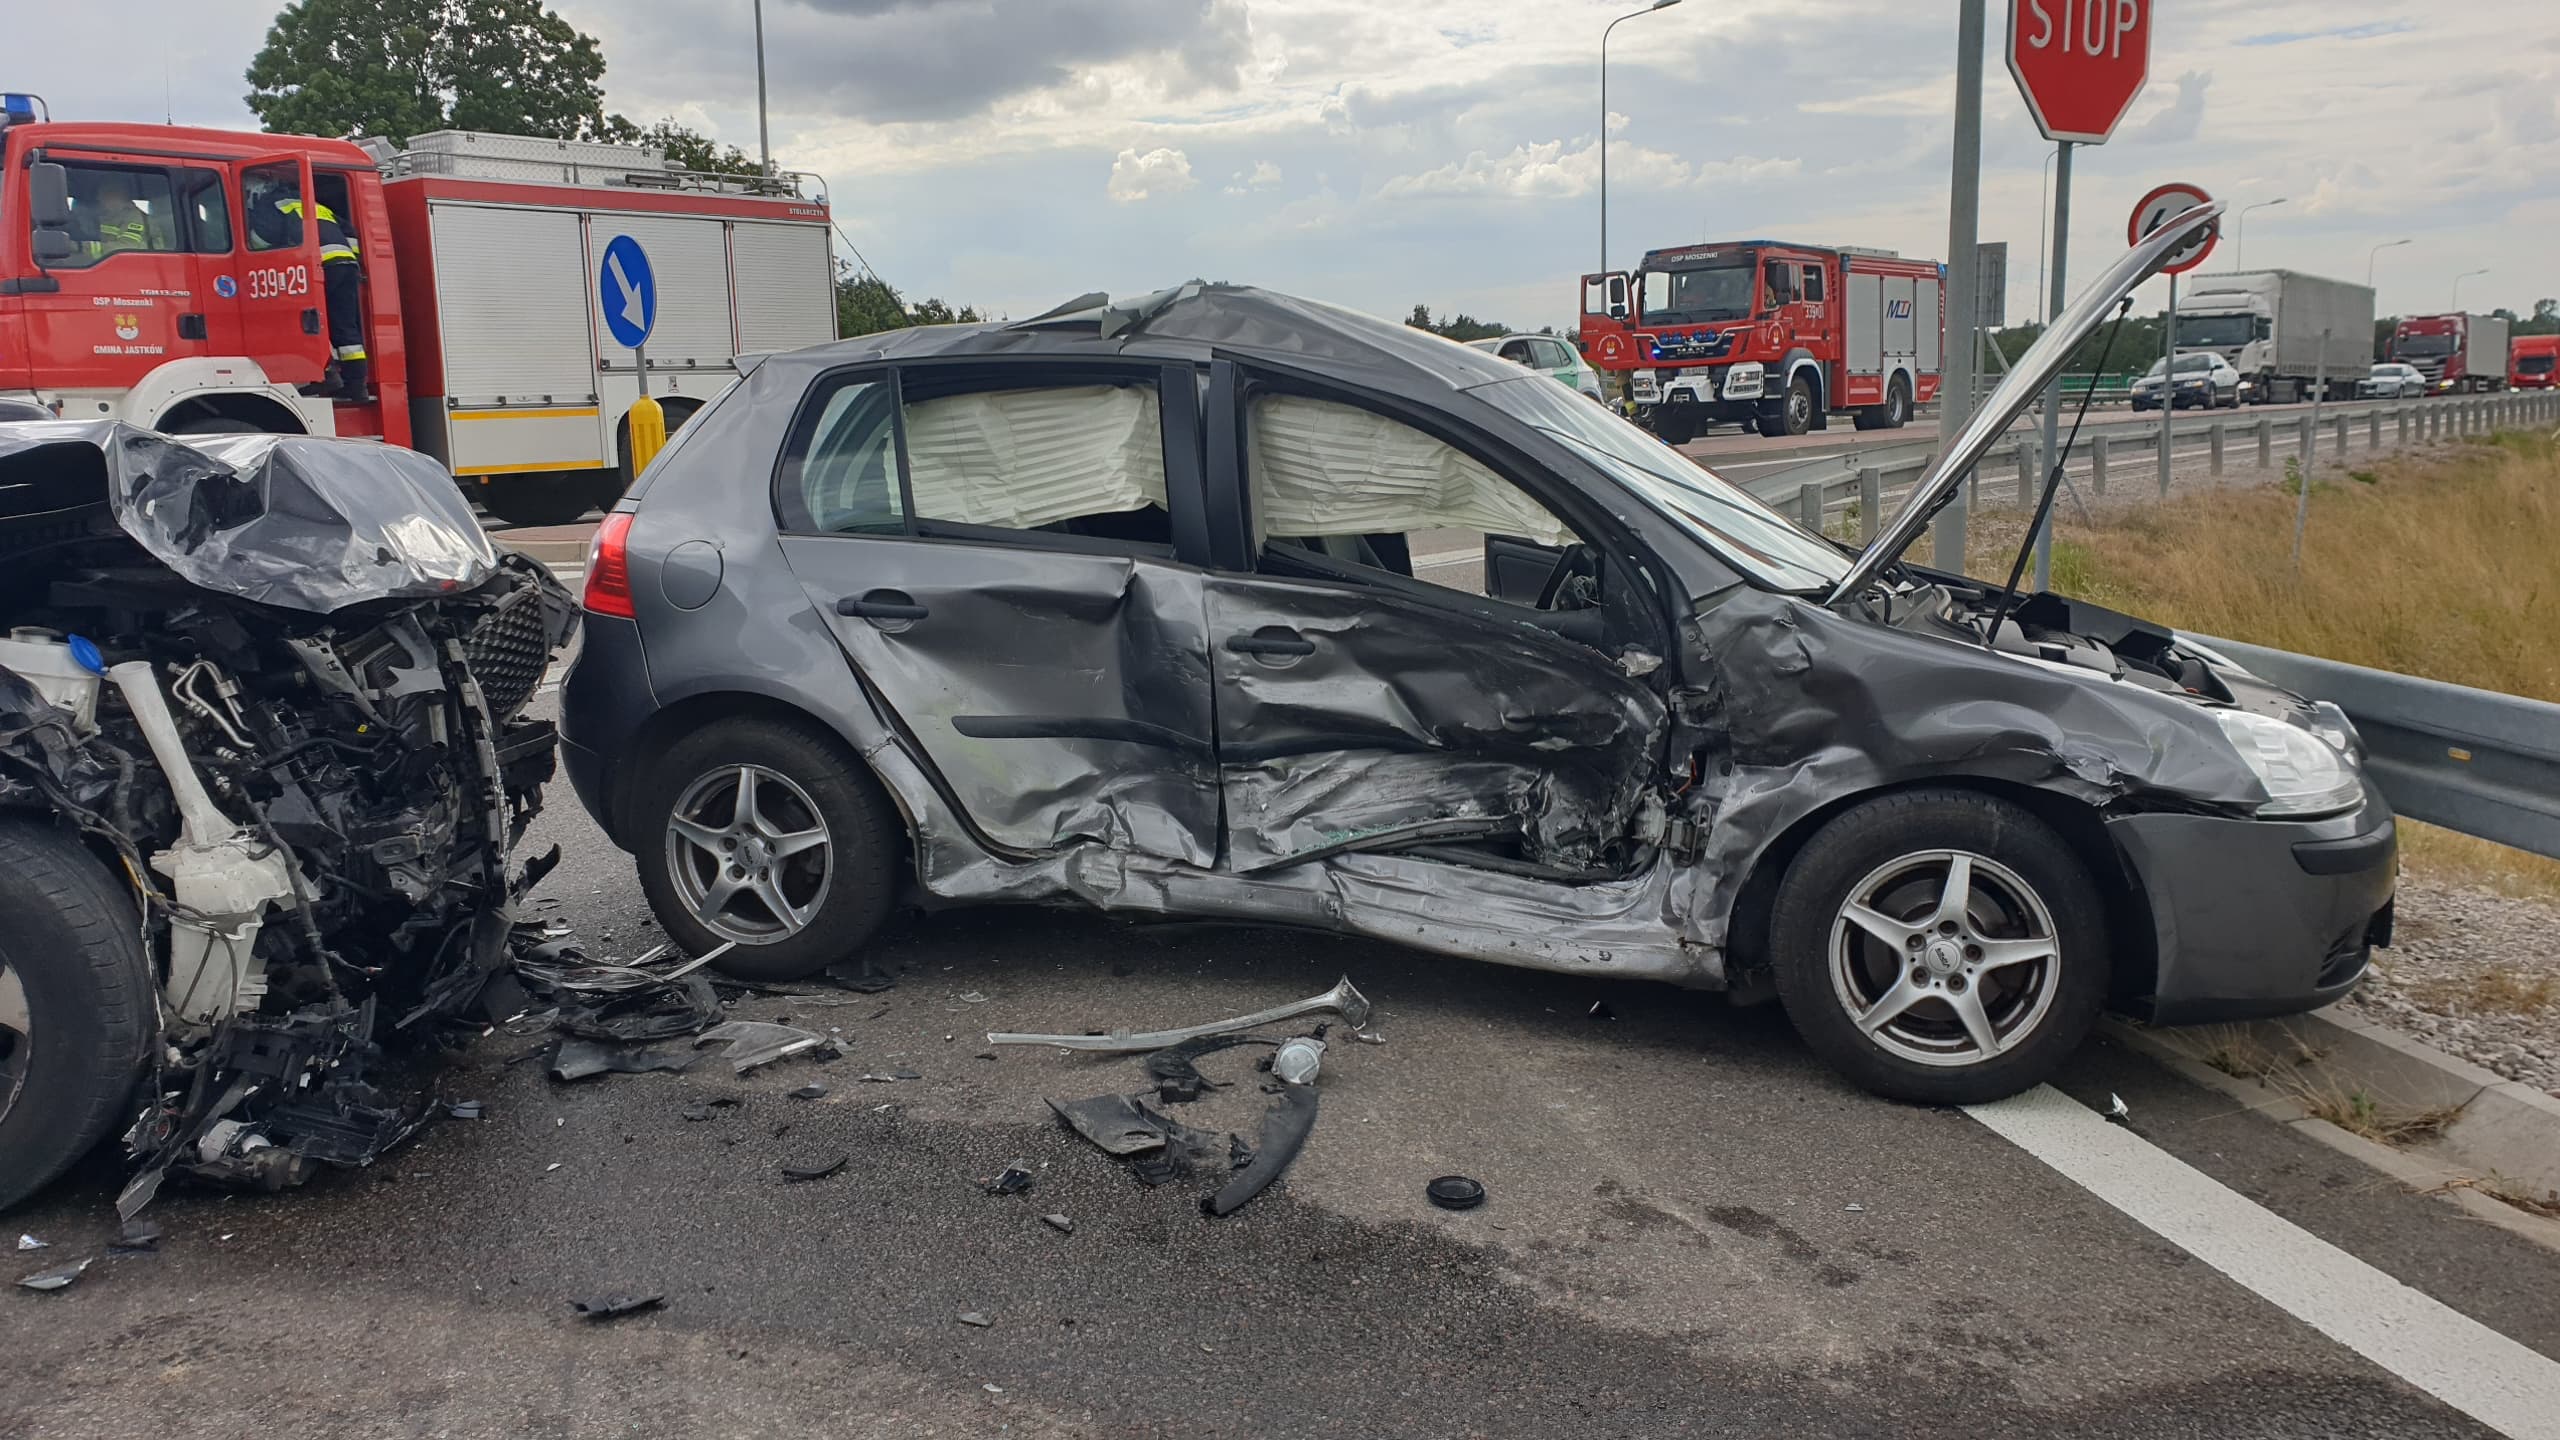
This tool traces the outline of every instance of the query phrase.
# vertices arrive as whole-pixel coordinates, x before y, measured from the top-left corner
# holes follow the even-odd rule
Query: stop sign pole
[[[2153,0],[2011,0],[2007,64],[2026,104],[2045,136],[2057,143],[2052,224],[2053,242],[2047,324],[2059,316],[2068,298],[2065,275],[2073,147],[2106,142],[2147,80]],[[2059,383],[2046,393],[2041,451],[2046,465],[2057,465]],[[2050,513],[2035,537],[2034,583],[2039,590],[2050,586],[2052,537]]]

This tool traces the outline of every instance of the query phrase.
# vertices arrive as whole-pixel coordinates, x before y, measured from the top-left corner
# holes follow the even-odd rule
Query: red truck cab
[[[374,159],[347,142],[205,129],[40,120],[14,97],[0,115],[0,216],[25,217],[0,227],[0,392],[27,395],[65,417],[111,417],[175,433],[277,431],[378,437],[406,445],[409,433],[400,308],[391,232]],[[306,396],[298,388],[321,381],[331,357],[317,227],[280,208],[296,198],[328,207],[356,242],[367,278],[361,294],[375,396],[362,405]]]
[[[2511,343],[2509,384],[2516,390],[2560,388],[2560,377],[2555,377],[2555,369],[2560,369],[2560,334],[2516,337]]]

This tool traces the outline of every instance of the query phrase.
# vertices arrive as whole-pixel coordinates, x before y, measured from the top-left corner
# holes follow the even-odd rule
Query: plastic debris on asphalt
[[[801,1182],[825,1179],[841,1171],[848,1164],[849,1156],[838,1155],[830,1160],[808,1164],[785,1164],[780,1167],[780,1173],[786,1181]]]
[[[1432,1205],[1446,1210],[1461,1211],[1475,1209],[1484,1203],[1488,1193],[1482,1183],[1470,1177],[1459,1175],[1449,1175],[1433,1179],[1426,1187],[1426,1195]]]
[[[149,1221],[136,1219],[124,1222],[110,1243],[109,1254],[130,1255],[156,1252],[164,1234],[159,1226]]]
[[[638,1295],[615,1295],[573,1300],[569,1304],[579,1318],[592,1322],[602,1321],[658,1308],[664,1304],[663,1292]]]
[[[23,1277],[17,1282],[20,1287],[41,1292],[58,1291],[71,1285],[95,1260],[91,1257]]]
[[[1071,1218],[1063,1214],[1054,1213],[1041,1216],[1043,1223],[1062,1234],[1073,1235],[1074,1227]]]
[[[1033,1187],[1036,1178],[1028,1168],[1027,1161],[1018,1160],[1009,1164],[994,1175],[982,1178],[977,1182],[986,1193],[992,1195],[1008,1195],[1020,1193]]]
[[[993,1322],[982,1313],[973,1311],[963,1313],[956,1317],[958,1323],[975,1328],[990,1328]]]
[[[734,1073],[740,1074],[796,1054],[811,1053],[824,1049],[828,1053],[818,1058],[831,1059],[841,1053],[840,1042],[815,1032],[773,1022],[732,1020],[702,1033],[694,1040],[695,1047],[724,1041],[728,1044],[721,1057],[731,1062]]]
[[[47,1248],[50,1243],[34,1237],[30,1234],[22,1233],[17,1242],[16,1248],[20,1251],[29,1251]]]
[[[815,1100],[823,1098],[830,1093],[830,1087],[822,1082],[812,1082],[789,1092],[790,1098],[802,1100]]]

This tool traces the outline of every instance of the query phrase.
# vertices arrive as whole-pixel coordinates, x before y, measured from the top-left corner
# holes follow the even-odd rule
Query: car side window
[[[1154,382],[1086,383],[918,394],[911,378],[902,413],[913,520],[926,527],[939,523],[1153,544],[1171,544],[1160,402]]]
[[[1501,536],[1560,551],[1579,542],[1573,531],[1536,499],[1474,457],[1433,435],[1384,415],[1340,402],[1295,394],[1266,393],[1250,400],[1246,454],[1254,534],[1267,562],[1311,554],[1333,563],[1404,576],[1469,596],[1488,596],[1484,567],[1487,536]]]
[[[1822,266],[1817,263],[1807,263],[1802,268],[1801,300],[1812,302],[1819,302],[1826,298]]]
[[[1511,340],[1501,345],[1498,351],[1499,358],[1525,365],[1535,365],[1531,352],[1531,342],[1524,340]]]
[[[163,170],[64,161],[72,212],[70,229],[75,251],[70,258],[52,263],[54,268],[77,269],[96,265],[117,254],[129,252],[175,253],[183,250],[169,173]]]
[[[1547,339],[1536,343],[1546,353],[1541,368],[1554,369],[1563,369],[1576,365],[1576,358],[1571,348],[1560,340]]]
[[[991,529],[1041,534],[1056,540],[1103,542],[1105,548],[1171,546],[1160,401],[1153,381],[987,386],[964,377],[911,372],[897,379],[876,371],[826,378],[796,421],[778,477],[777,500],[784,529],[804,533],[936,536]]]
[[[804,420],[786,457],[781,482],[786,529],[841,534],[896,534],[905,531],[905,512],[896,457],[894,390],[883,376],[836,378]]]

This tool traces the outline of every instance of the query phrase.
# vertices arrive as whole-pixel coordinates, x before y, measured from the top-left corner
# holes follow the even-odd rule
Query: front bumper
[[[2264,821],[2177,814],[2141,814],[2113,817],[2107,824],[2149,910],[2157,949],[2157,976],[2150,995],[2136,997],[2132,1008],[2156,1024],[2187,1024],[2263,1017],[2315,1009],[2346,995],[2364,975],[2373,947],[2389,944],[2397,871],[2395,822],[2386,801],[2368,783],[2366,803],[2355,812],[2313,821]]]

